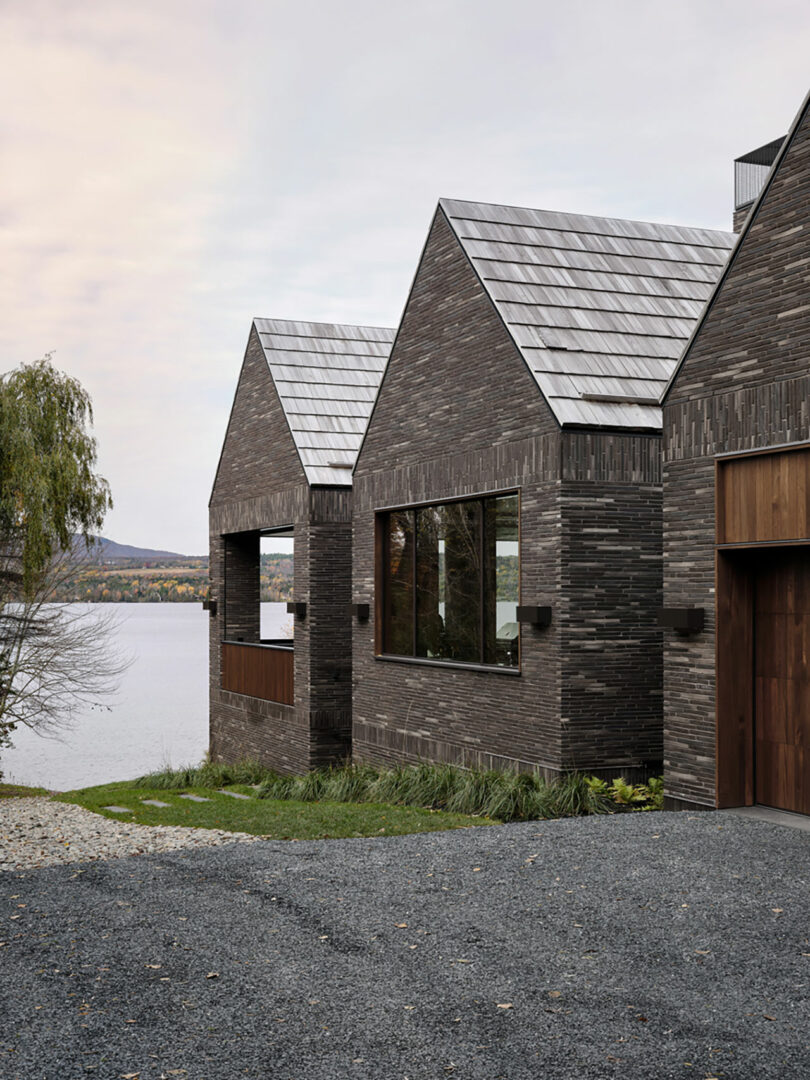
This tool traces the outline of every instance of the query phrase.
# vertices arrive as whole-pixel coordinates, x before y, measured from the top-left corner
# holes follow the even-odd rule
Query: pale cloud
[[[4,368],[55,349],[57,363],[83,381],[95,398],[101,460],[117,499],[106,532],[122,541],[200,552],[206,545],[206,505],[250,322],[254,315],[397,324],[437,198],[442,195],[719,227],[730,224],[732,157],[785,131],[805,91],[810,11],[794,2],[570,0],[564,6],[536,0],[422,0],[398,6],[362,0],[113,2],[38,0],[24,5],[0,1],[0,154],[0,341]]]

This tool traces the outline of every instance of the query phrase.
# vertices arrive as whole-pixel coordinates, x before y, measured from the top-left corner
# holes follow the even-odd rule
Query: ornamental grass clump
[[[504,822],[611,813],[623,808],[642,808],[635,805],[626,807],[615,798],[614,788],[603,781],[572,774],[550,782],[536,774],[494,770],[465,769],[449,765],[401,765],[385,768],[347,763],[295,777],[273,777],[259,789],[259,798],[291,800],[370,803],[417,807],[475,816],[482,816]]]
[[[294,776],[275,776],[262,784],[258,790],[257,794],[260,799],[285,800],[297,800],[304,801],[300,791],[302,778]]]
[[[466,812],[472,814],[485,814],[487,806],[492,796],[492,792],[500,777],[504,775],[496,770],[487,770],[472,769],[468,770],[460,770],[460,776],[455,790],[448,803],[448,807],[465,806],[473,808]]]
[[[142,776],[133,782],[133,786],[151,789],[182,790],[189,787],[219,788],[231,785],[255,785],[272,781],[277,775],[274,771],[254,761],[247,760],[233,764],[223,764],[206,761],[196,766],[186,766],[175,769],[167,768]]]
[[[381,801],[369,797],[369,789],[378,776],[378,770],[366,765],[357,765],[348,763],[344,766],[332,767],[327,770],[324,777],[324,790],[323,799],[339,802],[358,802]]]
[[[662,808],[663,781],[653,778],[646,784],[629,785],[622,777],[611,782],[574,773],[549,782],[537,774],[498,770],[466,769],[446,764],[399,765],[389,768],[348,762],[296,776],[282,776],[255,762],[248,761],[229,765],[204,762],[201,766],[155,772],[134,782],[137,787],[154,789],[221,788],[231,785],[258,786],[257,798],[286,801],[385,804],[485,817],[502,822],[546,819]]]

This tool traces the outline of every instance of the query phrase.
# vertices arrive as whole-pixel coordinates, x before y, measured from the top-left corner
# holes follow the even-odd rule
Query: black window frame
[[[487,500],[512,496],[517,497],[518,555],[518,606],[521,593],[521,488],[510,488],[493,490],[422,502],[382,507],[375,510],[375,660],[519,676],[522,670],[522,632],[519,622],[517,641],[518,657],[516,665],[499,665],[485,662],[486,647],[485,560],[485,505]],[[417,574],[416,514],[420,510],[460,503],[476,503],[478,507],[479,533],[478,537],[479,557],[479,658],[478,662],[420,656],[417,652],[418,627],[416,578]],[[412,653],[408,654],[387,652],[387,601],[389,554],[389,518],[394,513],[410,513],[414,540],[412,553],[412,610],[411,624]]]

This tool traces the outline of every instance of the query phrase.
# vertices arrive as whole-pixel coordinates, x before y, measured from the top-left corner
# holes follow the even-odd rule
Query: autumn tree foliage
[[[108,482],[96,473],[97,446],[90,432],[93,417],[91,399],[78,381],[54,369],[50,356],[0,376],[0,746],[8,743],[10,733],[20,723],[43,730],[69,721],[78,705],[96,702],[114,686],[124,666],[109,648],[108,627],[96,617],[73,611],[51,603],[60,581],[76,562],[76,537],[90,545],[112,503]]]

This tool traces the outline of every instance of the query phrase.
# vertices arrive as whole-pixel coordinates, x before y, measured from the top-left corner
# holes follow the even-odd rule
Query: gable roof
[[[311,485],[351,486],[353,468],[395,335],[394,329],[338,324],[302,322],[256,318],[253,323],[262,346],[277,393],[308,480]]]
[[[454,200],[440,199],[440,207],[560,424],[658,430],[662,426],[659,399],[734,244],[734,233]]]
[[[782,162],[789,151],[798,130],[810,107],[810,92],[808,92],[793,121],[788,133],[783,140],[766,178],[753,202],[730,255],[710,294],[697,322],[661,395],[661,401],[663,406],[671,390],[675,381],[704,325],[709,317],[726,279],[729,275],[748,234],[756,220]]]

